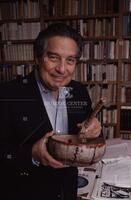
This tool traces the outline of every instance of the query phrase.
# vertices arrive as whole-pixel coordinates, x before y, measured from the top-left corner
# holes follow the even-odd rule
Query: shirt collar
[[[36,68],[35,73],[35,78],[37,83],[40,87],[42,91],[42,92],[47,93],[51,93],[51,91],[44,86],[41,82],[40,77],[38,73],[38,70]]]

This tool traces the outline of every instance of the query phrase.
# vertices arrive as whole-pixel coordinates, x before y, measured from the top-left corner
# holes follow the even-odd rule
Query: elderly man
[[[76,167],[68,167],[59,161],[54,159],[50,154],[48,150],[48,139],[54,134],[78,134],[81,123],[88,117],[89,117],[92,110],[90,97],[89,96],[86,87],[80,83],[72,80],[76,65],[80,58],[82,51],[83,39],[74,29],[64,24],[59,23],[57,24],[52,24],[43,31],[40,32],[34,43],[34,52],[36,64],[36,69],[26,77],[11,81],[0,86],[0,108],[1,112],[0,119],[0,154],[1,162],[0,166],[1,184],[3,180],[2,191],[6,199],[39,200],[76,200],[77,192],[77,178],[78,172]],[[85,133],[86,137],[96,137],[101,133],[101,125],[95,117],[90,122],[90,124]]]

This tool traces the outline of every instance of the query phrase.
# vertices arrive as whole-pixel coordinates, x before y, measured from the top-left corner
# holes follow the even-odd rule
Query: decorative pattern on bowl
[[[48,146],[50,154],[57,160],[61,161],[63,164],[71,166],[87,166],[97,162],[101,160],[101,159],[104,154],[106,146],[104,139],[101,137],[100,137],[93,139],[87,139],[87,142],[85,143],[80,143],[79,135],[68,135],[70,134],[64,135],[58,135],[56,134],[51,137],[48,142]]]

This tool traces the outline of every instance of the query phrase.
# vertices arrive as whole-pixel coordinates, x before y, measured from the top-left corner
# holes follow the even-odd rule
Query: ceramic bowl
[[[50,154],[57,160],[61,161],[63,164],[71,166],[87,166],[97,162],[101,160],[104,154],[106,146],[104,139],[101,137],[100,137],[93,139],[89,139],[85,142],[87,143],[80,143],[80,139],[79,139],[78,135],[56,135],[58,134],[54,135],[49,139],[48,146]]]

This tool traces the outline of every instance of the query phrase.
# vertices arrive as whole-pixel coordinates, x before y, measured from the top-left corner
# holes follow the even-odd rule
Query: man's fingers
[[[61,168],[65,166],[60,162],[54,159],[48,152],[49,151],[45,151],[44,156],[42,159],[44,165],[48,165],[54,168]]]

